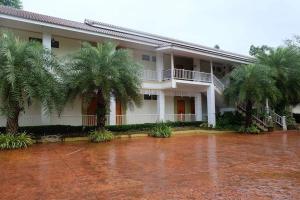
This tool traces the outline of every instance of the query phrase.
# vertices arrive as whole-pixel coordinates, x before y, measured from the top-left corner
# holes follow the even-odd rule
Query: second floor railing
[[[214,75],[212,77],[211,73],[202,72],[190,70],[180,69],[176,69],[176,67],[173,71],[173,77],[172,74],[172,70],[170,69],[165,70],[162,72],[163,80],[169,80],[172,78],[179,80],[185,80],[189,81],[202,82],[211,83],[213,78],[214,86],[221,92],[225,89],[225,85]],[[146,81],[154,81],[158,80],[157,73],[157,71],[153,70],[144,70],[143,75],[143,80]]]
[[[211,77],[211,74],[209,73],[202,72],[190,70],[181,69],[177,69],[175,68],[173,72],[173,77],[174,79],[185,80],[201,82],[210,82],[212,81]],[[163,75],[163,79],[166,80],[171,78],[171,69],[167,69],[169,70],[164,70]]]

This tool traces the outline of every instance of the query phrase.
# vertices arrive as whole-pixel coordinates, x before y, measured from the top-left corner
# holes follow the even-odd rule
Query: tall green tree
[[[258,106],[264,103],[267,97],[271,102],[275,102],[280,96],[279,92],[275,85],[275,82],[272,76],[272,70],[267,66],[259,64],[252,64],[246,65],[236,66],[229,76],[230,82],[229,86],[225,89],[224,93],[225,99],[228,103],[235,104],[244,104],[246,107],[245,128],[249,127],[252,123],[252,111],[254,105]]]
[[[0,0],[0,5],[2,5],[12,7],[19,9],[22,9],[22,2],[19,0]]]
[[[140,78],[141,72],[141,68],[132,58],[129,51],[124,49],[116,49],[116,44],[109,42],[104,42],[103,44],[99,44],[95,47],[88,43],[84,43],[80,51],[75,54],[72,59],[67,70],[69,73],[66,79],[70,89],[70,99],[74,99],[74,96],[78,95],[82,95],[87,99],[96,98],[97,105],[96,109],[97,121],[97,129],[103,130],[105,125],[106,115],[109,108],[110,96],[113,95],[119,100],[125,109],[128,105],[135,105],[139,106],[141,102],[141,96],[139,92],[141,87],[141,82]]]
[[[25,108],[26,104],[30,106],[33,101],[40,102],[47,112],[53,109],[61,110],[64,101],[63,96],[64,96],[63,87],[60,82],[60,78],[56,72],[59,68],[56,64],[54,57],[49,51],[44,49],[40,43],[31,42],[20,40],[19,38],[8,32],[0,33],[0,108],[1,114],[7,116],[6,133],[16,134],[18,130],[18,123],[20,112],[26,112]]]
[[[298,104],[300,101],[300,50],[297,46],[293,45],[289,45],[287,46],[283,46],[275,48],[268,48],[268,50],[260,52],[256,54],[256,58],[258,59],[258,63],[271,67],[273,77],[275,80],[275,84],[281,94],[281,98],[276,102],[272,105],[275,107],[277,112],[283,113],[283,112],[288,106]]]

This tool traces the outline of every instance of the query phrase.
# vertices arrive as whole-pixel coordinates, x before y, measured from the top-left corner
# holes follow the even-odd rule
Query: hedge
[[[95,127],[91,126],[87,127],[83,126],[58,125],[57,125],[49,125],[45,126],[27,126],[21,127],[19,128],[19,132],[23,132],[30,133],[35,138],[40,138],[41,136],[52,135],[61,135],[64,137],[72,137],[87,136],[88,132],[95,130]],[[116,135],[120,134],[124,134],[124,132],[130,132],[127,134],[131,134],[133,133],[128,131],[147,131],[151,129],[155,126],[156,123],[143,123],[145,124],[141,124],[119,125],[114,125],[106,126],[105,128],[110,131],[111,131]],[[198,121],[194,121],[196,122],[166,122],[169,126],[174,127],[195,126],[199,126],[204,122]],[[0,127],[0,133],[4,133],[5,131],[5,127]]]

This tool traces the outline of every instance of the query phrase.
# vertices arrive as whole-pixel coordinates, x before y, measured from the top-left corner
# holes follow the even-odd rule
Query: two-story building
[[[129,108],[125,111],[117,99],[111,96],[110,111],[106,122],[111,125],[122,124],[151,123],[159,120],[168,121],[199,121],[206,120],[210,124],[214,126],[216,122],[216,113],[230,108],[224,104],[222,93],[224,89],[224,76],[230,72],[237,64],[253,62],[253,58],[242,55],[178,40],[107,24],[87,19],[82,23],[6,7],[0,5],[0,30],[8,29],[12,31],[23,40],[33,40],[40,41],[44,47],[50,49],[59,57],[65,56],[80,49],[83,42],[102,42],[106,40],[113,40],[122,48],[130,49],[136,61],[142,64],[144,72],[141,93],[143,97],[143,103],[141,107]],[[56,113],[46,114],[39,103],[33,103],[20,117],[20,126],[47,125],[94,125],[96,121],[95,110],[95,101],[87,104],[82,101],[82,97],[78,96],[74,102],[67,105],[60,116]],[[5,126],[5,117],[0,117],[0,126]]]

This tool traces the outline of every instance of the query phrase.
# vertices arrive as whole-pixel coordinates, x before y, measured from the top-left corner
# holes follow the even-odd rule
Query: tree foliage
[[[22,2],[19,0],[0,0],[0,5],[8,6],[11,7],[19,9],[22,9]]]
[[[64,96],[63,88],[60,82],[60,79],[57,72],[59,67],[55,61],[55,57],[47,50],[43,49],[42,45],[38,43],[23,41],[11,34],[13,33],[5,32],[0,34],[0,108],[1,114],[7,117],[6,131],[13,134],[17,133],[18,127],[18,120],[20,112],[26,112],[25,107],[31,105],[33,101],[40,102],[43,107],[49,112],[54,109],[61,110],[62,108]]]
[[[124,109],[126,109],[127,105],[140,105],[141,101],[141,96],[139,92],[141,87],[140,72],[141,67],[134,61],[128,50],[122,49],[116,49],[116,44],[111,42],[104,42],[103,44],[99,44],[95,47],[88,43],[84,43],[80,51],[73,56],[67,68],[68,73],[66,78],[67,84],[70,88],[69,93],[70,100],[75,98],[73,97],[79,94],[84,96],[86,99],[91,100],[92,98],[96,98],[97,106],[96,110],[97,120],[97,125],[98,129],[103,129],[105,124],[105,115],[107,114],[111,95],[120,101]]]
[[[288,46],[282,46],[275,48],[269,48],[268,51],[260,52],[256,55],[257,60],[258,58],[258,63],[265,65],[271,68],[273,77],[275,81],[275,85],[281,93],[281,98],[277,101],[272,104],[276,109],[278,111],[282,113],[287,106],[292,105],[298,104],[300,101],[300,49],[293,45]]]
[[[231,73],[229,78],[230,80],[230,86],[224,90],[224,96],[228,103],[246,104],[246,127],[249,127],[251,124],[251,120],[252,110],[254,105],[260,105],[264,103],[267,97],[271,102],[275,102],[280,97],[280,93],[278,89],[277,89],[275,85],[275,81],[273,78],[273,73],[270,67],[255,63],[257,64],[252,64],[239,66],[234,69]]]

